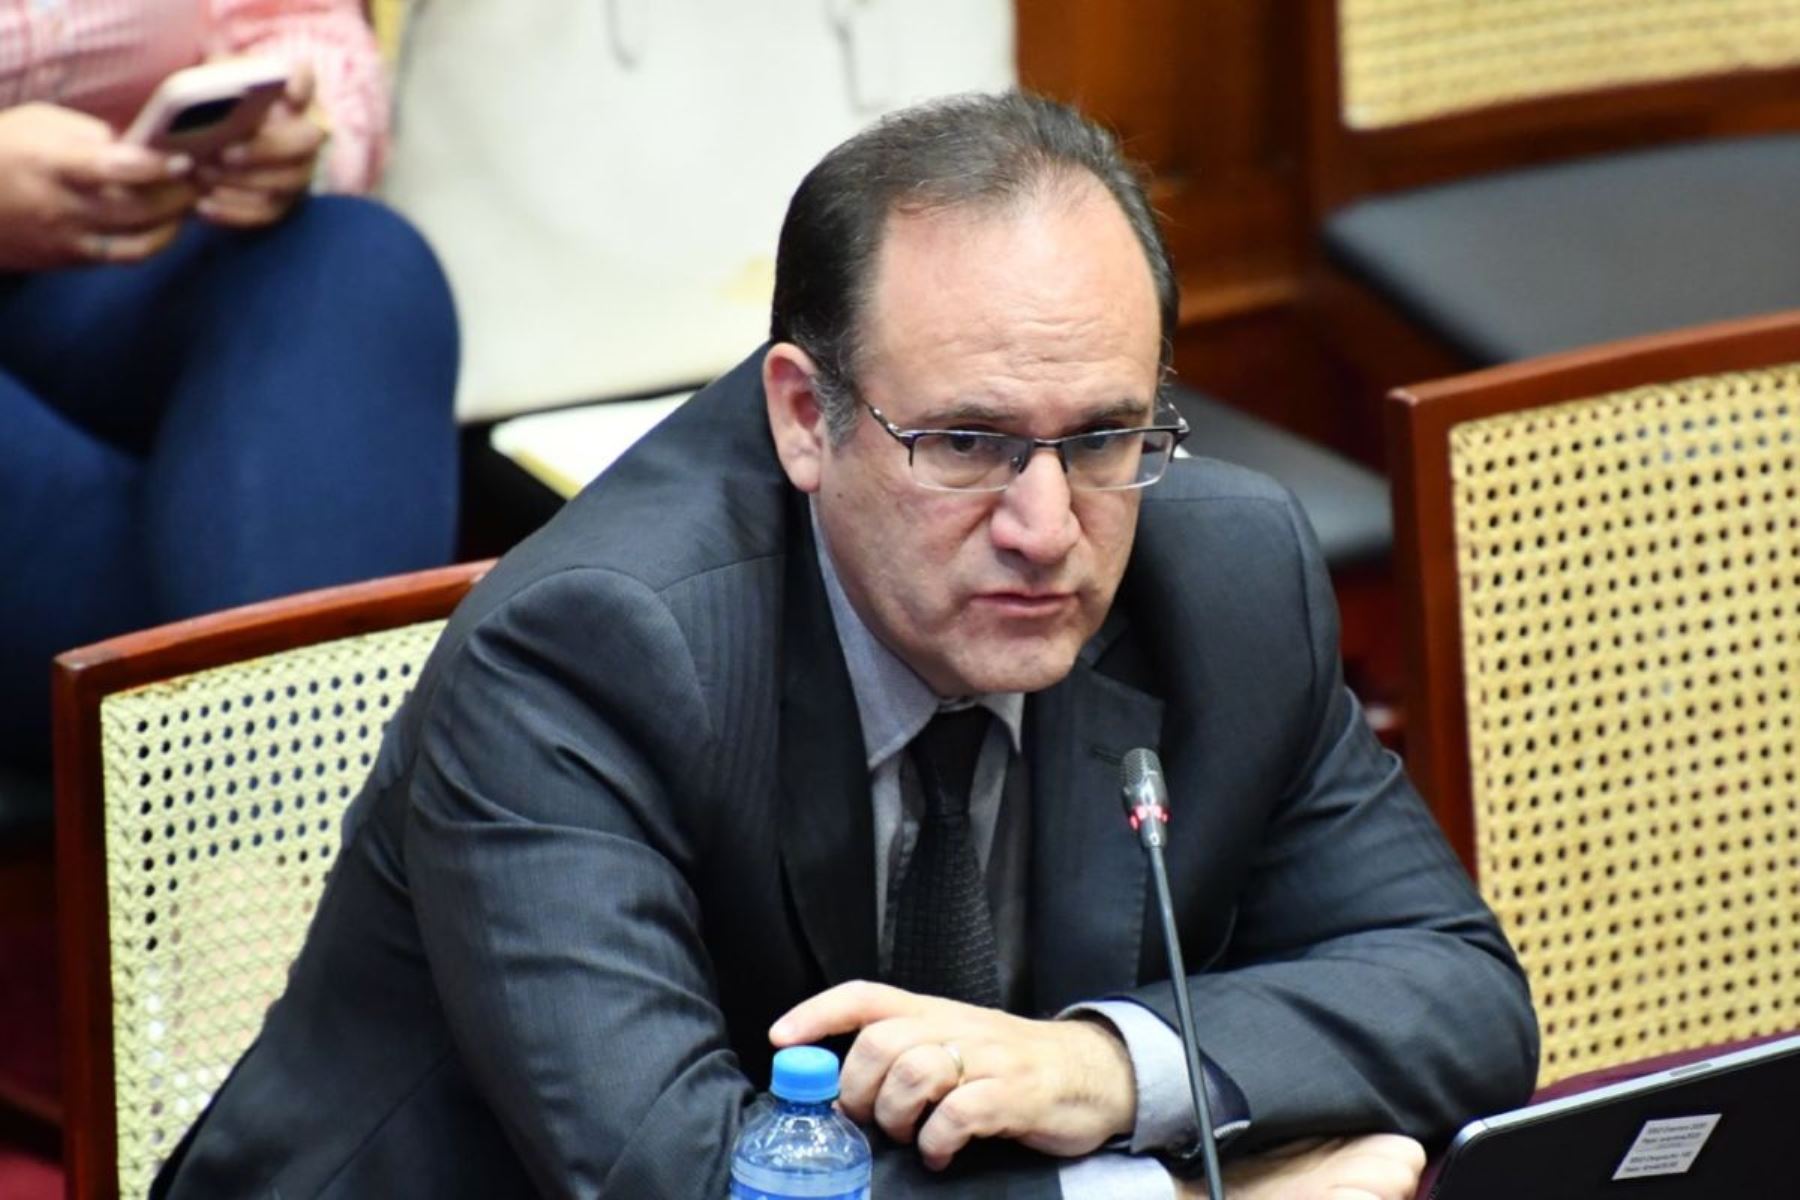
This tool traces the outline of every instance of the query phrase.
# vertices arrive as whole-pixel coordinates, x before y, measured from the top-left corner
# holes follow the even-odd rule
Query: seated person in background
[[[356,0],[55,0],[0,9],[0,296],[0,738],[0,761],[39,767],[48,759],[49,663],[55,653],[102,637],[269,596],[445,562],[451,556],[456,497],[453,402],[458,340],[447,285],[424,241],[389,209],[345,196],[305,199],[316,174],[340,191],[371,185],[383,155],[386,101],[379,54]],[[249,139],[204,163],[121,143],[117,135],[165,75],[219,52],[283,57],[295,68],[286,94]]]
[[[779,1044],[843,1038],[845,1109],[877,1128],[877,1195],[1187,1197],[1195,1137],[1146,863],[1119,810],[1119,760],[1134,746],[1159,747],[1175,804],[1168,853],[1211,1091],[1245,1197],[1410,1196],[1429,1140],[1528,1095],[1536,1066],[1536,1027],[1515,957],[1392,756],[1377,745],[1340,676],[1333,597],[1313,540],[1292,498],[1260,476],[1204,459],[1169,462],[1174,419],[1158,401],[1176,309],[1174,275],[1141,185],[1109,136],[1061,105],[1013,94],[939,101],[889,117],[827,155],[792,198],[779,245],[771,343],[694,398],[494,569],[460,608],[386,739],[284,996],[158,1181],[160,1195],[720,1197],[735,1134]],[[938,754],[961,735],[961,771]]]

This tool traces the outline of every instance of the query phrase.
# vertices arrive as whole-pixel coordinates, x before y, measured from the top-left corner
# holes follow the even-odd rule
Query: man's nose
[[[1033,563],[1050,564],[1065,557],[1079,537],[1079,524],[1073,512],[1069,482],[1056,451],[1040,446],[1002,494],[990,523],[994,544],[1001,549],[1015,551]]]

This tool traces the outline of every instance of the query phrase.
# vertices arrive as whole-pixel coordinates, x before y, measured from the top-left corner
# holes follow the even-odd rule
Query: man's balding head
[[[889,216],[960,209],[997,216],[1012,208],[1086,195],[1096,181],[1118,206],[1144,254],[1157,294],[1166,367],[1175,323],[1177,298],[1173,268],[1140,179],[1111,134],[1066,106],[1021,92],[966,96],[926,103],[889,115],[835,148],[808,173],[790,202],[780,236],[771,324],[771,340],[799,345],[818,367],[819,398],[834,436],[842,437],[856,419],[851,389],[858,371],[875,269]]]

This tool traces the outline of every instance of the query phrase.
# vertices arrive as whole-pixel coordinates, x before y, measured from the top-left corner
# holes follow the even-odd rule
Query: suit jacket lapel
[[[781,786],[779,839],[784,870],[802,930],[827,983],[876,976],[879,962],[876,933],[873,817],[863,741],[854,697],[820,573],[804,497],[790,505],[782,659],[783,677],[778,755]]]
[[[1163,705],[1159,699],[1097,672],[1090,664],[1094,655],[1084,653],[1069,678],[1032,699],[1029,723],[1032,800],[1031,831],[1031,958],[1035,1008],[1050,1013],[1078,1000],[1096,999],[1137,985],[1147,904],[1148,866],[1119,804],[1120,763],[1127,750],[1159,743]]]

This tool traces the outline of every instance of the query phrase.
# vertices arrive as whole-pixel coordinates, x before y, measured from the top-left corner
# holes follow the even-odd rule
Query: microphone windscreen
[[[1147,748],[1136,748],[1127,752],[1122,761],[1121,770],[1122,799],[1128,812],[1134,811],[1140,804],[1149,804],[1164,808],[1167,806],[1167,791],[1159,758],[1155,752]]]
[[[1157,755],[1153,750],[1146,748],[1136,748],[1127,752],[1122,761],[1122,786],[1128,791],[1137,792],[1144,786],[1151,776],[1161,777],[1161,766]]]

